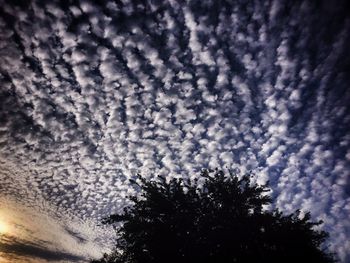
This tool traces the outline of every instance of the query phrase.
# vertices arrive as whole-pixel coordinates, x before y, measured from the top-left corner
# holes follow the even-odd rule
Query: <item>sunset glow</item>
[[[9,229],[8,225],[4,222],[2,221],[0,221],[0,234],[4,234],[8,233]]]

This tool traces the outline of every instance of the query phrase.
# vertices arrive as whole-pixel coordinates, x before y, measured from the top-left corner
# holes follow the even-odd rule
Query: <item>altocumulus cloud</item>
[[[252,170],[258,183],[270,182],[277,207],[288,213],[300,208],[325,221],[323,228],[331,233],[329,248],[337,252],[342,262],[350,261],[350,184],[349,180],[350,160],[349,62],[350,25],[349,8],[344,1],[271,1],[129,1],[1,1],[0,20],[0,181],[0,198],[5,203],[13,202],[46,216],[58,224],[57,231],[76,241],[75,251],[77,259],[81,256],[81,247],[96,246],[90,256],[100,256],[104,232],[95,223],[107,214],[118,211],[125,205],[125,197],[134,192],[127,181],[140,171],[147,176],[158,174],[178,176],[194,176],[201,167],[225,167],[245,173]],[[56,248],[62,248],[62,242],[56,242]],[[62,256],[73,257],[72,251]]]

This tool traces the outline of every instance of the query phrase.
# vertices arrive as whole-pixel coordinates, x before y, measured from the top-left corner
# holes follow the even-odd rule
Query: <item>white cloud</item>
[[[349,258],[349,244],[345,241],[349,235],[349,223],[348,172],[350,163],[347,103],[350,95],[345,91],[348,83],[341,68],[341,59],[345,59],[349,24],[345,22],[327,43],[321,38],[316,41],[318,46],[311,46],[310,35],[316,28],[308,19],[314,16],[312,5],[292,4],[293,11],[285,21],[280,15],[282,6],[276,1],[269,5],[251,4],[246,9],[236,2],[236,8],[218,9],[214,16],[194,10],[189,4],[179,5],[177,1],[169,1],[160,7],[152,3],[148,9],[127,1],[121,6],[111,1],[100,5],[91,1],[82,1],[79,6],[40,5],[34,0],[31,13],[9,4],[4,4],[4,9],[13,19],[13,24],[0,17],[2,62],[0,68],[2,89],[0,114],[5,117],[0,128],[1,182],[2,192],[0,196],[26,198],[29,207],[49,213],[58,208],[58,214],[66,213],[73,229],[86,236],[99,231],[93,226],[76,223],[77,217],[99,219],[112,211],[117,211],[126,204],[125,197],[133,191],[126,181],[140,171],[150,176],[158,173],[175,176],[188,174],[193,177],[200,168],[217,166],[238,169],[242,172],[256,171],[256,182],[263,183],[270,179],[278,207],[287,211],[301,208],[312,211],[313,218],[325,218],[325,228],[331,232],[332,247],[339,252],[343,261]],[[316,29],[321,34],[327,35],[327,24]],[[90,244],[83,248],[72,245],[72,252],[91,248]],[[324,16],[317,16],[315,22],[324,23]],[[73,242],[70,237],[64,236],[66,242]],[[210,8],[211,2],[202,3]]]

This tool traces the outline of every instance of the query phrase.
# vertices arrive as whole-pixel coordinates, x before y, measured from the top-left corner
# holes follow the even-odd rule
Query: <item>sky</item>
[[[295,210],[310,211],[313,219],[325,221],[321,228],[331,233],[326,247],[338,254],[341,262],[350,262],[350,43],[350,9],[347,1],[213,1],[154,0],[150,1],[36,1],[0,1],[0,227],[0,262],[84,262],[100,256],[111,248],[113,237],[111,229],[99,224],[102,218],[119,211],[127,204],[126,196],[136,193],[128,181],[139,173],[148,178],[161,174],[168,177],[196,177],[202,168],[230,169],[240,174],[252,171],[253,182],[259,183],[270,182],[275,206],[287,214]]]

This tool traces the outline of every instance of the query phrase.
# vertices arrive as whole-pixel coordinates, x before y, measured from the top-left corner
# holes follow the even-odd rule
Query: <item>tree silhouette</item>
[[[134,196],[129,197],[135,205],[125,208],[123,214],[114,214],[103,220],[104,224],[120,224],[116,229],[116,246],[113,253],[104,255],[102,259],[93,262],[139,263],[190,262],[216,263],[233,262],[262,263],[287,262],[335,262],[333,255],[320,248],[327,237],[327,232],[312,229],[323,222],[311,222],[309,212],[302,216],[299,211],[287,216],[276,210],[268,211],[262,207],[271,203],[271,199],[265,192],[269,191],[266,185],[261,186],[252,184],[248,174],[240,178],[233,174],[226,175],[220,170],[211,171],[203,170],[200,177],[194,181],[178,179],[172,179],[168,183],[164,177],[149,181],[139,176],[137,182],[133,181],[141,193],[140,197]]]

